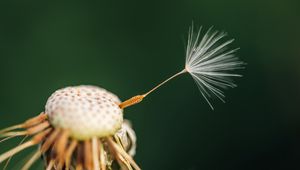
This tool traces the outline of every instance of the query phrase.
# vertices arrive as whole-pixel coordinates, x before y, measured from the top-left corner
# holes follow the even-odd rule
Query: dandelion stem
[[[19,146],[14,148],[9,151],[8,151],[0,156],[0,163],[12,156],[19,152],[20,151],[34,145],[35,143],[33,141],[29,141]]]
[[[113,141],[111,137],[109,137],[108,136],[107,141],[111,148],[112,148],[119,154],[125,158],[125,160],[129,161],[132,166],[133,166],[135,170],[141,170],[141,168],[139,168],[139,167],[132,158],[131,156],[126,153],[126,151],[125,151],[118,145]]]
[[[51,170],[54,165],[55,161],[52,159],[51,159],[46,169],[47,170]]]
[[[34,164],[37,159],[41,156],[41,154],[40,150],[39,150],[35,152],[33,156],[32,154],[32,156],[26,163],[22,168],[21,170],[28,170],[32,165],[33,164]]]
[[[106,170],[106,164],[105,159],[104,148],[102,143],[101,140],[98,141],[99,145],[99,152],[100,156],[99,154],[100,164],[100,169],[102,170]]]
[[[15,125],[1,130],[0,133],[1,134],[2,134],[9,131],[20,128],[24,127],[20,124],[19,125]]]
[[[166,83],[172,79],[188,71],[185,69],[183,69],[183,70],[175,74],[164,81],[156,86],[146,93],[142,95],[145,97],[154,91],[158,88]]]
[[[65,170],[69,170],[70,168],[69,169],[71,161],[71,157],[78,144],[79,143],[75,140],[72,140],[72,141],[66,152],[65,157]]]
[[[1,163],[5,160],[19,152],[27,148],[37,144],[41,142],[51,130],[51,128],[50,128],[46,130],[42,132],[41,132],[33,137],[31,140],[24,143],[4,153],[0,155],[0,163]]]
[[[173,75],[156,86],[149,91],[147,92],[142,95],[137,95],[125,101],[120,104],[119,105],[120,108],[123,109],[130,106],[134,105],[141,102],[144,98],[157,89],[161,86],[163,85],[172,79],[182,74],[187,72],[187,69],[183,69],[183,70]]]
[[[100,164],[99,160],[98,151],[99,150],[98,147],[98,141],[97,137],[93,137],[92,140],[92,148],[93,162],[93,166],[94,170],[100,170]]]
[[[85,140],[84,143],[84,165],[85,169],[87,169],[91,170],[93,167],[92,151],[92,147],[91,142],[90,140]]]
[[[12,156],[8,158],[3,169],[4,170],[6,170],[12,158]],[[29,135],[26,136],[22,139],[18,145],[18,146],[22,144],[26,139],[28,136]]]

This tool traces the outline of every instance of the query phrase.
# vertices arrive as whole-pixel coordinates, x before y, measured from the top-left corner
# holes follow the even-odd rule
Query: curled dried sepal
[[[135,152],[136,144],[136,137],[134,132],[131,127],[129,120],[122,123],[122,128],[112,137],[108,137],[102,138],[94,137],[91,139],[80,141],[68,137],[67,143],[65,143],[68,132],[64,130],[57,130],[50,134],[47,139],[41,145],[41,151],[43,151],[43,157],[45,161],[45,166],[50,170],[54,168],[59,169],[76,169],[101,170],[109,170],[120,169],[124,170],[139,169],[137,165],[132,158]],[[45,153],[43,148],[47,148]]]
[[[41,155],[42,155],[45,161],[45,168],[48,170],[66,170],[75,169],[98,170],[115,169],[115,166],[126,170],[139,169],[138,167],[131,157],[135,154],[136,140],[136,136],[128,121],[123,122],[120,130],[115,134],[110,137],[101,137],[95,136],[90,139],[87,139],[82,141],[72,137],[68,129],[56,128],[49,124],[47,119],[32,126],[22,130],[30,133],[24,133],[24,135],[33,136],[31,139],[23,143],[0,155],[0,163],[10,158],[19,152],[29,147],[40,144],[40,146],[30,158],[23,166],[21,170],[28,170]],[[30,131],[34,128],[34,134]],[[11,133],[9,130],[3,133]]]

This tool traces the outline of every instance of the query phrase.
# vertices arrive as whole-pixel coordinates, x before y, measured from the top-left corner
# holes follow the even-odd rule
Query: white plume
[[[215,96],[224,102],[224,98],[225,96],[222,90],[231,87],[231,88],[236,87],[231,77],[239,77],[242,75],[230,73],[234,70],[243,68],[244,63],[241,61],[234,54],[239,48],[233,49],[228,48],[229,44],[231,44],[235,39],[231,39],[226,41],[223,40],[227,34],[224,32],[215,31],[211,28],[204,34],[202,38],[201,27],[198,32],[194,34],[193,27],[191,27],[189,33],[187,46],[186,53],[186,59],[185,70],[191,74],[197,85],[201,93],[212,109],[214,109],[208,98]]]

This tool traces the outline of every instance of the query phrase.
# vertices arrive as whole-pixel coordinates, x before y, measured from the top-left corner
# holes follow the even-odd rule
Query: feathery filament
[[[223,98],[226,97],[221,89],[225,89],[229,87],[236,87],[231,77],[239,77],[242,75],[230,73],[234,70],[243,68],[244,62],[240,61],[234,54],[238,49],[238,48],[230,50],[227,46],[232,43],[235,39],[228,40],[224,42],[223,39],[227,34],[223,32],[215,31],[211,28],[203,35],[202,39],[200,39],[201,33],[201,27],[198,32],[199,33],[194,33],[192,26],[189,33],[187,46],[186,53],[186,61],[185,68],[187,72],[189,72],[195,81],[202,95],[208,103],[213,110],[213,107],[211,103],[208,98],[215,96],[219,98],[221,101],[225,102]]]

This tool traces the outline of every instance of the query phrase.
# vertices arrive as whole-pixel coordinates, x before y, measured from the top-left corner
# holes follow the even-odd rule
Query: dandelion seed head
[[[111,135],[115,133],[119,130],[122,124],[123,120],[123,111],[119,108],[118,103],[120,103],[119,98],[115,95],[99,87],[93,86],[75,86],[73,87],[68,87],[58,90],[51,95],[46,104],[45,109],[46,114],[48,114],[50,122],[53,126],[57,128],[61,128],[70,130],[71,136],[80,139],[90,138],[93,136],[101,137]]]
[[[0,130],[0,139],[5,137],[0,143],[11,138],[19,136],[32,136],[32,138],[0,155],[0,163],[10,158],[19,152],[29,147],[40,144],[39,148],[24,165],[22,169],[28,169],[42,154],[45,161],[46,169],[112,169],[116,162],[121,169],[132,169],[141,170],[132,157],[135,153],[136,147],[136,136],[129,122],[123,119],[123,109],[141,102],[147,96],[166,83],[178,76],[184,73],[189,73],[195,81],[201,93],[213,110],[213,107],[209,98],[216,97],[223,101],[225,96],[222,90],[228,88],[236,87],[232,78],[242,76],[231,72],[234,70],[243,68],[244,63],[235,56],[236,49],[230,49],[229,46],[234,40],[233,39],[225,40],[226,34],[225,32],[216,31],[211,28],[202,35],[201,29],[195,34],[191,26],[188,38],[188,42],[186,52],[186,57],[185,68],[165,80],[145,93],[134,96],[125,101],[121,102],[117,96],[110,92],[100,87],[83,85],[67,87],[56,91],[48,99],[44,111],[39,115],[29,119],[22,123],[12,126]]]
[[[236,87],[232,78],[235,77],[240,77],[241,75],[232,73],[233,70],[239,69],[243,68],[244,63],[234,54],[239,49],[230,49],[229,46],[235,39],[224,40],[227,34],[213,29],[212,27],[202,35],[202,29],[201,27],[197,33],[194,32],[193,27],[191,27],[189,33],[188,37],[188,41],[186,51],[186,58],[185,69],[192,77],[196,83],[202,95],[208,103],[213,110],[213,107],[210,101],[210,98],[215,97],[219,98],[220,100],[224,102],[225,95],[224,94],[223,89]]]

